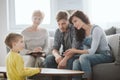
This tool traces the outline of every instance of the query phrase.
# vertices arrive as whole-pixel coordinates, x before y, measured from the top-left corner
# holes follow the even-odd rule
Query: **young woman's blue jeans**
[[[101,52],[103,53],[89,54],[84,54],[80,55],[79,59],[75,60],[73,63],[73,70],[80,70],[85,72],[85,73],[82,77],[83,78],[92,78],[92,66],[97,65],[95,64],[105,63],[109,63],[113,61],[113,58],[109,53],[105,52]],[[80,80],[80,78],[81,80],[81,76],[77,76],[72,79],[74,80]]]

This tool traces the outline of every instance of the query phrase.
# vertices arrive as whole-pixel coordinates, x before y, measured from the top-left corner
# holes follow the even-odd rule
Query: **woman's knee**
[[[73,63],[73,70],[81,70],[81,66],[79,60],[77,58]]]
[[[82,54],[79,58],[80,61],[84,60],[88,60],[91,55],[89,54]]]

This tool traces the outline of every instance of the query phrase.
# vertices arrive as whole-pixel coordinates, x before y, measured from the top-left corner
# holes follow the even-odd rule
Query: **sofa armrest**
[[[114,61],[113,63],[109,63],[99,64],[93,67],[93,80],[120,80],[120,74],[119,76],[120,72],[120,65],[115,65]]]

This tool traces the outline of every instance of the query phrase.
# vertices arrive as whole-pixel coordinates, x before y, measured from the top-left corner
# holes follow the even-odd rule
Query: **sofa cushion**
[[[55,33],[55,31],[53,30],[49,30],[49,37],[54,37]]]
[[[115,27],[111,27],[111,28],[105,30],[106,35],[109,35],[116,34],[116,28]]]
[[[54,41],[54,37],[49,37],[48,44],[48,54],[52,54],[52,52]]]
[[[119,41],[120,37],[120,34],[117,34],[108,36],[107,37],[108,42],[111,47],[113,54],[113,56],[115,57],[115,61],[118,65],[118,62],[120,65],[120,51],[119,53],[120,49],[120,39]]]
[[[116,34],[120,34],[120,28],[116,28]]]
[[[119,45],[118,49],[119,48],[118,52],[118,56],[116,58],[115,64],[119,64],[120,66],[120,33],[119,36],[119,43],[118,43]]]

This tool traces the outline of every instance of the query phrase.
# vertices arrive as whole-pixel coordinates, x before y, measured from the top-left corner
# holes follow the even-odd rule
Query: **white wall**
[[[0,66],[4,66],[5,64],[5,57],[7,53],[6,54],[6,49],[4,43],[4,37],[7,32],[7,14],[6,10],[7,12],[6,7],[6,0],[0,0]]]
[[[80,9],[78,10],[83,10],[83,0],[57,0],[58,4],[58,10],[73,10],[76,9],[74,10]]]

